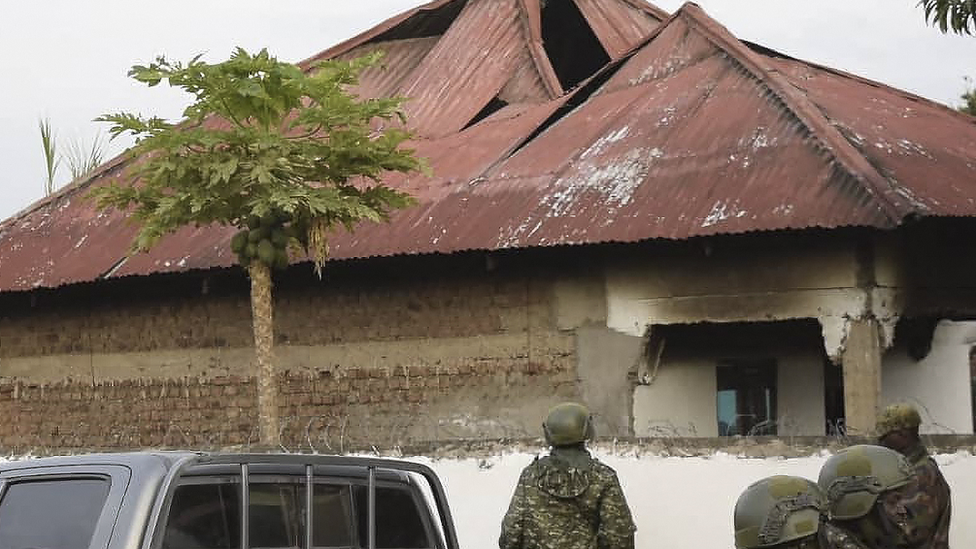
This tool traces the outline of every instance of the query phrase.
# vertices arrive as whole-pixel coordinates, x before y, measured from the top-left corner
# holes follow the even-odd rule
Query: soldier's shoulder
[[[520,476],[523,478],[530,477],[536,474],[539,469],[541,465],[541,460],[539,456],[535,456],[532,462],[527,465],[523,468]]]
[[[613,468],[596,458],[591,458],[591,471],[596,475],[600,477],[611,478],[616,478],[617,474]]]
[[[927,456],[925,459],[920,461],[915,467],[916,474],[920,479],[923,484],[940,484],[945,483],[944,476],[936,461],[931,456]]]

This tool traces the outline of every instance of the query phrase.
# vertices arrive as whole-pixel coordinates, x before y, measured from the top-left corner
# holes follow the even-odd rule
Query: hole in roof
[[[497,97],[493,97],[483,108],[483,109],[476,114],[462,129],[466,129],[471,126],[474,125],[488,117],[509,104]]]
[[[583,104],[603,86],[622,66],[629,57],[625,57],[616,61],[608,66],[592,78],[570,96],[564,104],[560,107],[532,132],[527,138],[517,145],[509,156],[513,156],[551,126]]]
[[[541,19],[543,45],[552,66],[564,90],[568,90],[595,73],[611,60],[573,0],[548,0],[543,8]]]
[[[367,43],[383,42],[384,41],[437,36],[444,34],[454,21],[466,4],[468,0],[454,0],[436,8],[428,10],[421,10],[411,16],[394,27],[370,39]]]
[[[768,57],[785,59],[790,60],[796,60],[795,58],[760,44],[742,40],[742,43],[746,45],[750,49],[760,54]]]

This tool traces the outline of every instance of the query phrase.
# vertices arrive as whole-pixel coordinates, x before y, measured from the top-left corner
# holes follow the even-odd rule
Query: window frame
[[[229,484],[237,486],[240,508],[238,512],[244,511],[244,505],[250,506],[250,497],[242,497],[244,487],[253,484],[287,484],[306,487],[309,476],[295,473],[259,472],[247,474],[247,483],[243,482],[242,470],[231,472],[220,472],[179,476],[172,482],[154,529],[157,534],[152,541],[151,549],[161,549],[165,537],[176,490],[185,485],[206,485]],[[308,541],[300,549],[368,549],[368,540],[361,539],[358,526],[359,512],[355,495],[355,487],[362,486],[369,492],[370,482],[369,478],[350,477],[311,473],[312,485],[325,485],[347,487],[349,522],[352,546],[317,546]],[[421,488],[410,474],[406,473],[407,480],[403,482],[373,478],[374,496],[377,488],[386,488],[406,492],[419,515],[428,543],[427,549],[443,549],[447,546],[443,534],[433,525],[431,515],[432,510],[421,492]],[[243,532],[250,529],[250,513],[243,513],[240,526]],[[305,519],[307,526],[310,515],[306,501]],[[252,546],[247,539],[247,549],[269,549]],[[367,499],[367,514],[370,506]]]
[[[763,386],[771,391],[767,413],[769,417],[756,421],[747,430],[737,429],[736,433],[732,434],[717,432],[720,437],[733,436],[757,436],[749,433],[764,422],[769,422],[772,430],[771,435],[775,436],[778,432],[779,388],[779,363],[776,357],[738,357],[719,360],[715,370],[716,388],[715,392],[716,404],[716,410],[715,419],[717,428],[721,427],[721,417],[718,405],[718,397],[724,391],[730,390],[736,392],[735,412],[736,426],[739,418],[744,416],[739,408],[741,393],[746,386],[741,369],[754,368],[761,370],[768,370],[756,377],[766,380],[771,380],[771,384]],[[730,388],[723,388],[722,378],[735,380]],[[728,375],[721,369],[735,369],[732,375]]]
[[[419,487],[412,478],[407,482],[376,481],[375,488],[387,488],[407,492],[417,511],[426,534],[429,545],[422,549],[442,549],[444,544],[437,528],[431,522],[431,515],[432,510],[428,505],[426,499],[421,497],[423,495],[420,486]],[[355,506],[355,497],[353,497],[354,526],[357,530],[357,542],[358,540],[358,512]],[[351,486],[368,486],[368,482],[352,482]],[[365,543],[354,548],[368,549]]]
[[[0,503],[5,498],[10,488],[15,485],[24,483],[67,480],[87,480],[94,479],[108,481],[108,490],[87,549],[105,549],[109,546],[122,505],[122,500],[131,478],[131,470],[127,467],[119,465],[87,465],[71,466],[58,466],[10,470],[0,474]]]

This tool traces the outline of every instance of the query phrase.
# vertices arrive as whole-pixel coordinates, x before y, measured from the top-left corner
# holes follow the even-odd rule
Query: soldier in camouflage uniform
[[[932,529],[927,527],[930,501],[921,496],[915,472],[904,456],[886,447],[869,445],[858,445],[843,450],[826,461],[820,473],[818,483],[828,498],[828,514],[830,523],[841,527],[850,532],[870,549],[933,548],[946,549],[947,542],[941,545],[933,544]]]
[[[585,441],[594,436],[590,412],[580,404],[564,403],[551,408],[543,426],[546,440],[552,449],[549,455],[535,460],[523,470],[503,522],[499,542],[500,549],[633,549],[636,527],[614,470],[591,456],[585,448]]]
[[[947,549],[951,506],[950,489],[938,466],[928,453],[919,436],[920,415],[913,406],[906,404],[896,404],[886,407],[878,421],[879,444],[903,454],[915,471],[913,481],[902,490],[905,498],[905,510],[913,515],[909,537],[916,542],[912,547]]]
[[[749,486],[740,496],[736,503],[733,517],[736,549],[868,549],[852,535],[840,527],[825,523],[826,499],[816,483],[800,477],[779,475],[763,479]]]

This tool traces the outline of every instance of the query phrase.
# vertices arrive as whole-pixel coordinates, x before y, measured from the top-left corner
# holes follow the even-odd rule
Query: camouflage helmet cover
[[[818,485],[802,477],[779,475],[766,478],[752,484],[740,495],[736,503],[733,517],[735,537],[735,548],[740,549],[753,549],[783,544],[815,535],[819,528],[821,514],[825,511],[826,501]]]
[[[581,404],[570,402],[565,402],[552,407],[549,411],[543,425],[546,442],[553,446],[560,446],[571,445],[583,442],[594,437],[591,415],[588,409]]]
[[[867,514],[873,506],[881,493],[901,487],[908,483],[912,475],[912,468],[901,453],[881,446],[871,445],[857,445],[845,449],[830,457],[824,464],[820,472],[818,483],[828,502],[829,519],[845,520],[858,518]]]
[[[921,418],[919,413],[915,407],[909,404],[900,403],[887,406],[879,417],[877,425],[877,430],[879,437],[883,437],[888,434],[894,431],[904,429],[913,430],[918,428],[921,422]]]

